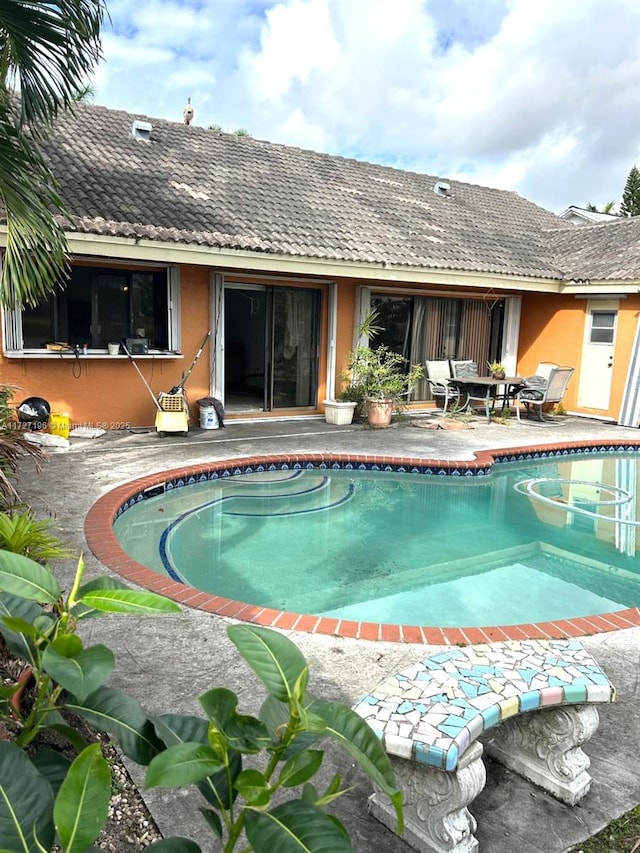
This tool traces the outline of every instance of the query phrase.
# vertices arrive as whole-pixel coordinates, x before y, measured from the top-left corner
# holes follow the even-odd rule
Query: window
[[[130,269],[81,266],[72,267],[70,278],[64,287],[53,292],[48,299],[36,306],[5,313],[5,351],[42,350],[51,342],[62,342],[71,346],[87,344],[90,349],[106,349],[108,343],[134,337],[146,338],[150,350],[162,352],[179,349],[177,316],[172,307],[178,304],[178,288],[177,269]]]
[[[608,311],[593,311],[591,314],[591,326],[589,343],[596,344],[600,343],[607,344],[612,344],[614,340],[616,312]]]

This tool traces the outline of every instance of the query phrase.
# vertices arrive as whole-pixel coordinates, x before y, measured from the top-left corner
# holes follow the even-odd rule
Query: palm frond
[[[5,258],[0,286],[0,298],[5,306],[11,306],[15,300],[20,304],[35,304],[57,284],[65,279],[68,267],[64,229],[53,213],[54,209],[61,212],[64,208],[54,177],[39,153],[30,142],[11,122],[11,107],[8,101],[0,99],[0,200],[6,213],[7,229]]]
[[[101,0],[59,0],[45,3],[40,0],[0,0],[0,83],[9,88],[15,85],[20,95],[20,124],[28,123],[34,132],[50,123],[61,109],[71,108],[76,100],[77,92],[83,88],[101,56],[100,29],[104,18],[105,8]]]
[[[20,461],[25,457],[29,457],[35,461],[38,471],[46,457],[41,447],[29,441],[25,436],[15,429],[0,430],[0,506],[7,507],[19,501],[19,495],[11,479],[17,475]]]

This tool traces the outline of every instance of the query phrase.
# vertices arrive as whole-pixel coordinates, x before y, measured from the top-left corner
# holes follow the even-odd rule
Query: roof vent
[[[152,129],[152,124],[148,122],[140,120],[134,120],[132,126],[132,134],[134,138],[149,141]]]
[[[437,195],[444,196],[450,196],[450,184],[442,181],[439,181],[434,184],[433,190]]]

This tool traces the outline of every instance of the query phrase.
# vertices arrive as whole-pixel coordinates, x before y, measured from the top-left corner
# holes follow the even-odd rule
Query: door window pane
[[[614,339],[616,312],[600,312],[594,311],[591,315],[590,343],[597,343],[612,344]]]
[[[273,409],[316,405],[317,359],[318,299],[317,291],[310,289],[273,288],[273,346],[272,401]]]

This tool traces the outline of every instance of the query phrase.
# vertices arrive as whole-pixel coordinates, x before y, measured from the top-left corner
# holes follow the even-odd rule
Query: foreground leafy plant
[[[229,626],[228,636],[268,690],[258,717],[239,714],[237,694],[225,688],[213,688],[198,698],[205,717],[169,714],[149,718],[135,699],[105,684],[114,666],[113,652],[102,644],[85,647],[76,632],[78,622],[105,612],[157,613],[179,610],[176,604],[151,593],[135,591],[106,576],[83,584],[84,565],[80,559],[73,587],[65,599],[50,570],[21,555],[0,550],[0,630],[9,649],[27,662],[35,684],[32,706],[23,712],[15,700],[21,683],[0,686],[0,721],[15,732],[15,743],[0,743],[0,850],[23,853],[46,853],[55,841],[65,853],[81,853],[90,849],[106,819],[110,792],[110,771],[96,744],[87,746],[62,714],[76,712],[92,726],[116,736],[125,755],[147,768],[147,787],[197,785],[207,804],[200,810],[227,853],[242,844],[243,853],[336,852],[353,851],[345,826],[323,809],[343,793],[337,773],[322,792],[310,782],[322,765],[323,753],[316,745],[326,737],[337,742],[393,801],[402,828],[401,794],[381,743],[365,722],[346,706],[313,698],[306,690],[310,671],[302,653],[286,637],[268,629],[245,625]],[[72,742],[79,754],[72,763],[54,750],[38,749],[37,736],[48,728]],[[200,847],[189,839],[173,838],[151,844],[154,853],[200,853]],[[285,793],[294,788],[301,789],[297,798]],[[243,766],[247,756],[251,756],[251,767]]]
[[[13,736],[13,742],[0,742],[0,850],[40,853],[50,849],[56,837],[65,853],[81,853],[90,847],[106,820],[110,793],[110,772],[97,744],[87,745],[62,713],[74,711],[101,730],[122,732],[122,739],[132,757],[145,763],[162,747],[139,704],[118,690],[104,686],[114,667],[114,653],[102,644],[85,647],[76,630],[79,622],[104,612],[155,613],[180,611],[178,605],[156,594],[134,590],[107,576],[83,584],[84,564],[80,558],[71,592],[65,597],[51,570],[20,554],[0,550],[0,632],[9,651],[27,664],[23,674],[12,683],[0,684],[0,721]],[[38,748],[37,737],[48,729],[69,742],[79,754],[72,763],[59,751]],[[32,682],[30,705],[23,710],[18,697],[27,682]]]
[[[265,853],[293,851],[353,851],[348,834],[340,820],[324,812],[324,807],[343,794],[339,775],[335,775],[324,791],[318,791],[310,781],[321,767],[324,752],[314,747],[326,737],[338,742],[394,803],[402,832],[401,792],[396,787],[392,768],[378,738],[364,721],[347,706],[314,698],[307,693],[308,665],[298,648],[285,637],[268,629],[247,625],[230,626],[227,634],[269,692],[257,718],[236,713],[237,694],[223,688],[212,689],[198,698],[208,720],[189,716],[167,715],[152,719],[157,733],[168,747],[149,762],[145,785],[177,787],[195,783],[211,807],[200,809],[208,823],[223,844],[224,853],[232,853],[244,832],[250,846],[242,849]],[[261,768],[243,768],[243,755],[262,755]],[[302,788],[299,797],[278,801],[279,792],[293,788]],[[167,842],[156,842],[147,849],[160,851]],[[188,850],[200,851],[195,845]]]

